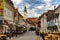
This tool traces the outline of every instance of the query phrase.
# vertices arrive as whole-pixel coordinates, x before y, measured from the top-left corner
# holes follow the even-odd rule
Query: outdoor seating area
[[[45,36],[45,40],[59,40],[60,39],[60,35],[54,34],[47,34],[49,35]]]

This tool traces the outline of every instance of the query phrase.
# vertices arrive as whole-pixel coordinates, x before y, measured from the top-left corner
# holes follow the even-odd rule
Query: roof
[[[39,20],[45,15],[46,15],[48,19],[53,13],[54,15],[54,10],[49,10],[49,11],[42,14],[39,18]]]
[[[39,17],[38,21],[39,20],[45,15],[47,14],[45,13],[44,13]]]
[[[48,12],[42,14],[39,18],[39,20],[44,16],[42,15],[46,15],[49,20],[49,18],[50,16],[54,14],[54,13],[60,6],[60,4],[58,7],[53,10],[48,10]]]
[[[38,20],[38,18],[27,18],[27,21],[37,22]]]
[[[10,2],[12,6],[13,4],[14,3],[10,0],[4,0],[7,1],[9,4]]]
[[[58,7],[53,10],[56,11],[60,6],[60,4]]]
[[[46,12],[46,16],[48,17],[52,15],[53,13],[54,15],[54,10],[48,10],[50,11]]]
[[[23,17],[18,11],[18,15],[23,18]]]
[[[46,13],[47,17],[51,16],[53,13],[54,15],[54,13],[60,6],[60,4],[58,7],[53,10],[50,10]]]

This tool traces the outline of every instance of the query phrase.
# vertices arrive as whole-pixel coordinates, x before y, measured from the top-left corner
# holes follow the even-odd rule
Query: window
[[[4,23],[2,22],[4,21],[0,20],[0,24]]]

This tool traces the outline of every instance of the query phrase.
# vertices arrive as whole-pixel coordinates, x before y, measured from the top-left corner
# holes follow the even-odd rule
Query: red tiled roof
[[[27,18],[27,21],[37,22],[38,20],[38,18]]]

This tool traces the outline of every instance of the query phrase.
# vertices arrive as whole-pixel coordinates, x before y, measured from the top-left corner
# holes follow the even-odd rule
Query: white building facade
[[[58,17],[57,21],[58,19],[58,29],[60,33],[60,4],[55,11],[55,14],[59,14]]]
[[[39,31],[46,33],[47,33],[47,26],[48,28],[47,20],[47,16],[44,14],[41,18],[41,30]]]

